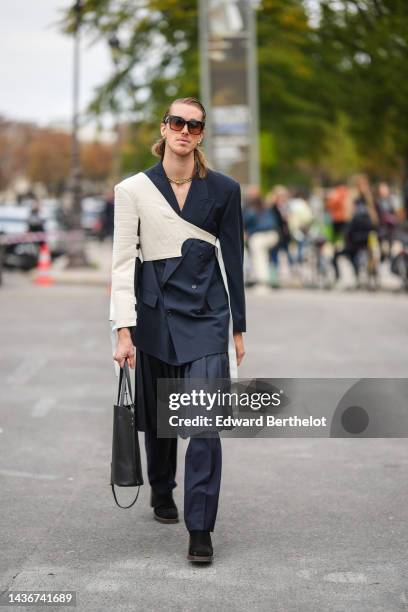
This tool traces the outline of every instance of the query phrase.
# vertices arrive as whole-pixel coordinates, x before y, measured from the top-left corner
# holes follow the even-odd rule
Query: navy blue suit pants
[[[137,349],[136,360],[136,418],[138,429],[144,431],[149,483],[155,492],[163,494],[167,493],[177,486],[176,479],[178,438],[157,438],[156,412],[157,378],[195,377],[200,378],[228,378],[230,374],[229,369],[228,353],[215,353],[181,365],[171,365]],[[217,514],[221,480],[222,460],[221,440],[217,432],[209,437],[194,435],[190,436],[185,456],[184,501],[184,520],[188,530],[202,530],[213,531]]]

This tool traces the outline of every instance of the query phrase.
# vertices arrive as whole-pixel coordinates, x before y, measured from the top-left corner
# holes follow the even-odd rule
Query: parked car
[[[63,229],[59,220],[59,204],[57,200],[45,199],[41,201],[37,222],[33,224],[32,207],[35,200],[23,200],[20,205],[10,204],[0,205],[0,235],[11,238],[13,234],[24,234],[30,231],[44,231],[49,234],[47,241],[53,259],[65,253],[65,241],[60,237],[51,233]],[[15,242],[7,242],[4,248],[3,263],[6,268],[13,268],[25,270],[31,269],[37,265],[40,242],[36,240],[28,241],[17,236]]]

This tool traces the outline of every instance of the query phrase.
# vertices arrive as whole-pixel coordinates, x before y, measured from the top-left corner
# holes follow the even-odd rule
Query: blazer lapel
[[[207,178],[195,177],[192,181],[188,195],[181,214],[184,219],[195,225],[204,229],[206,228],[203,227],[208,216],[215,203],[215,199],[208,196]]]
[[[161,160],[148,173],[149,177],[160,191],[169,204],[181,218],[199,227],[202,227],[215,203],[215,199],[208,196],[207,180],[195,176],[191,183],[185,203],[182,210],[180,210],[176,197],[164,170]],[[192,243],[189,241],[183,250],[182,256],[174,258],[167,258],[160,285],[164,285],[180,264],[183,258],[187,253]]]
[[[152,168],[153,172],[148,174],[148,175],[167,201],[177,214],[180,214],[180,209],[176,198],[174,192],[166,175],[161,160]]]
[[[146,172],[149,177],[160,191],[171,207],[184,219],[200,227],[204,224],[207,217],[215,203],[215,199],[208,196],[207,179],[195,176],[191,183],[185,203],[182,210],[180,210],[175,194],[167,177],[161,160],[156,165]]]

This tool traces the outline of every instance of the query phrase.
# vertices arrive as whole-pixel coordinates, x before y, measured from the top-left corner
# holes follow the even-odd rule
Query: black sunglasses
[[[175,131],[182,131],[186,123],[190,134],[197,135],[201,134],[204,128],[205,123],[201,121],[193,119],[187,121],[182,117],[173,115],[169,115],[164,119],[164,123],[168,122],[171,129]]]

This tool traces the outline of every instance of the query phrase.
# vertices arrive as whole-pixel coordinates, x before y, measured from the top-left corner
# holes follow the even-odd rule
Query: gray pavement
[[[176,525],[162,525],[152,520],[148,485],[143,486],[137,504],[127,511],[115,507],[109,485],[112,409],[116,389],[107,319],[109,298],[108,285],[35,287],[25,278],[7,274],[0,295],[2,310],[1,340],[0,495],[0,590],[76,590],[78,610],[248,611],[309,612],[323,611],[384,612],[408,610],[407,493],[408,448],[405,439],[223,439],[223,468],[220,504],[213,539],[215,554],[212,566],[195,567],[186,560],[187,534],[182,517],[184,454],[188,441],[179,440],[179,473],[175,495],[182,521]],[[278,290],[266,298],[248,293],[248,332],[245,336],[247,354],[239,375],[263,377],[364,377],[407,377],[407,296],[388,293],[374,294],[292,290]],[[146,468],[142,434],[143,472]]]

